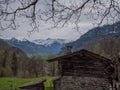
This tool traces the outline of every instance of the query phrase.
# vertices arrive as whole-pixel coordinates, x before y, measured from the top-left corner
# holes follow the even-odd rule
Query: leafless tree
[[[79,26],[79,22],[80,23],[82,18],[84,17],[89,18],[94,21],[97,22],[98,25],[104,23],[102,22],[106,21],[110,22],[112,20],[114,20],[114,22],[119,21],[120,13],[120,1],[118,0],[0,0],[0,30],[5,30],[9,28],[14,29],[15,29],[19,26],[19,22],[20,18],[25,18],[29,21],[26,23],[29,23],[33,28],[33,30],[38,29],[36,28],[40,25],[40,21],[42,20],[47,22],[51,21],[55,28],[56,27],[58,26],[63,27],[63,26],[68,24],[71,23],[77,26]]]

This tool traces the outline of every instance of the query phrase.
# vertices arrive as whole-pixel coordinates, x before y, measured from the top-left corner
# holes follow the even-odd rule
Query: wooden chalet
[[[109,89],[113,90],[114,89],[114,85],[115,77],[114,78],[115,72],[114,65],[112,61],[112,60],[109,59],[94,53],[84,49],[81,50],[76,52],[72,52],[66,55],[60,56],[53,59],[48,60],[48,62],[53,62],[57,61],[58,62],[58,66],[59,74],[61,77],[58,79],[54,80],[54,90],[111,90]]]

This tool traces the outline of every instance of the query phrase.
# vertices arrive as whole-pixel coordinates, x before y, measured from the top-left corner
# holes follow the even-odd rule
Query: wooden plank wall
[[[63,76],[76,76],[74,75],[79,76],[88,76],[105,78],[106,76],[106,78],[110,76],[112,72],[113,73],[114,71],[112,67],[111,67],[109,63],[100,61],[98,60],[94,61],[96,60],[87,60],[81,59],[83,60],[76,59],[78,60],[71,59],[73,60],[64,60],[59,62],[61,69],[59,69],[61,73],[59,73]]]

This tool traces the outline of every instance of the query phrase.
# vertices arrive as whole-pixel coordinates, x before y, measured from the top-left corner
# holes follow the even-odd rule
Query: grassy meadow
[[[16,88],[18,90],[19,90],[18,87],[24,84],[29,82],[33,82],[46,79],[47,81],[44,83],[45,85],[46,90],[49,90],[50,87],[52,87],[52,84],[50,83],[52,79],[52,77],[51,77],[45,76],[47,77],[33,78],[13,78],[9,77],[11,78],[7,77],[1,77],[0,80],[0,90],[10,90],[10,81],[12,81],[13,89],[14,90]]]

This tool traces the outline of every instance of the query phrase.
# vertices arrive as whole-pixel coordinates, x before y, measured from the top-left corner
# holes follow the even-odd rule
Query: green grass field
[[[44,83],[45,85],[46,90],[49,90],[50,87],[52,87],[52,84],[50,83],[52,79],[52,77],[51,77],[45,76],[47,77],[33,78],[10,78],[12,77],[8,78],[10,77],[6,78],[7,77],[3,78],[5,77],[1,78],[0,79],[0,90],[10,90],[10,81],[12,81],[13,88],[17,88],[18,90],[18,87],[24,84],[29,82],[33,82],[46,79],[47,81]]]

